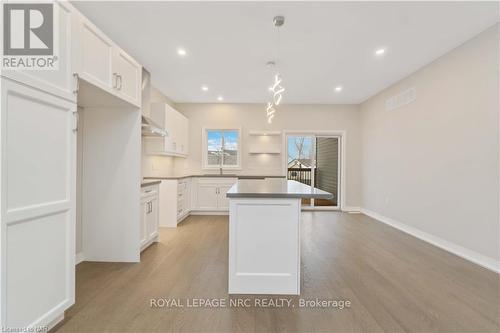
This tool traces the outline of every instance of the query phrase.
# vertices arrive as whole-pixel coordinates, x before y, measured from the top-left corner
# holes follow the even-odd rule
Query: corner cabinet
[[[79,15],[75,20],[75,36],[73,44],[73,60],[75,64],[74,74],[79,78],[111,94],[120,98],[137,107],[141,107],[141,82],[142,66],[115,44],[91,22],[82,15]]]
[[[166,137],[145,137],[147,155],[165,155],[181,157],[186,157],[189,152],[189,119],[169,105],[165,103],[153,103],[151,106],[150,117],[158,124],[166,129],[168,134]]]
[[[159,207],[159,189],[158,185],[150,185],[142,188],[141,193],[141,219],[140,223],[141,235],[141,251],[153,243],[157,241],[158,237]]]

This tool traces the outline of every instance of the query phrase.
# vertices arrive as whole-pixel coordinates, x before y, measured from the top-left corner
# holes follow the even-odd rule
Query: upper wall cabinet
[[[182,157],[186,157],[189,151],[188,147],[189,129],[189,119],[166,103],[155,103],[151,105],[150,116],[156,123],[164,127],[167,131],[168,135],[165,137],[145,137],[146,147],[147,153],[153,155],[166,155]]]
[[[142,66],[115,44],[91,22],[80,14],[77,21],[76,36],[74,46],[74,60],[76,67],[75,71],[80,78],[136,106],[141,107],[141,102],[140,91]]]
[[[114,85],[112,72],[113,50],[113,42],[105,35],[93,24],[83,17],[79,17],[77,33],[77,50],[76,54],[77,74],[83,79],[103,89],[110,89]]]
[[[139,64],[130,56],[121,49],[116,47],[115,50],[113,60],[113,74],[115,81],[115,88],[120,96],[134,104],[141,104],[141,99],[140,95],[141,89],[141,82],[142,66]]]
[[[72,41],[74,33],[73,19],[79,15],[75,8],[66,1],[56,1],[54,4],[55,14],[58,18],[58,25],[55,48],[57,57],[58,68],[55,70],[2,70],[0,75],[14,79],[14,80],[50,93],[57,96],[73,102],[76,101],[76,95],[74,94],[75,82],[73,75],[74,70],[72,60]],[[0,6],[0,17],[3,17],[3,6]]]

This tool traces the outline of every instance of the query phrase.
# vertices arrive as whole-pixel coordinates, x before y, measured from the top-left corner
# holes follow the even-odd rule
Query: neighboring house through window
[[[203,159],[203,168],[219,168],[221,167],[225,169],[229,168],[238,169],[241,167],[240,140],[240,129],[203,129],[203,150],[204,154]]]

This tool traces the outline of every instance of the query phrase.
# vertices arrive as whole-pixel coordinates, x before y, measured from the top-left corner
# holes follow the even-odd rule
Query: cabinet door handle
[[[119,85],[118,90],[121,90],[122,88],[122,76],[119,74],[118,73]]]
[[[73,91],[74,94],[77,94],[79,91],[79,77],[78,73],[73,73],[73,77],[75,78],[75,89]]]
[[[74,132],[77,132],[78,131],[79,121],[79,115],[78,111],[74,111],[73,113],[75,120],[75,125]]]
[[[118,73],[115,72],[111,75],[113,75],[112,80],[112,87],[116,89],[117,89]]]

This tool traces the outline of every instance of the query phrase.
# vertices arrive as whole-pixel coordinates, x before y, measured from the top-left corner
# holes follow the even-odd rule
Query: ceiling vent
[[[404,91],[399,94],[392,97],[386,100],[386,110],[390,111],[401,107],[409,104],[416,100],[416,88],[411,88],[409,89]]]

